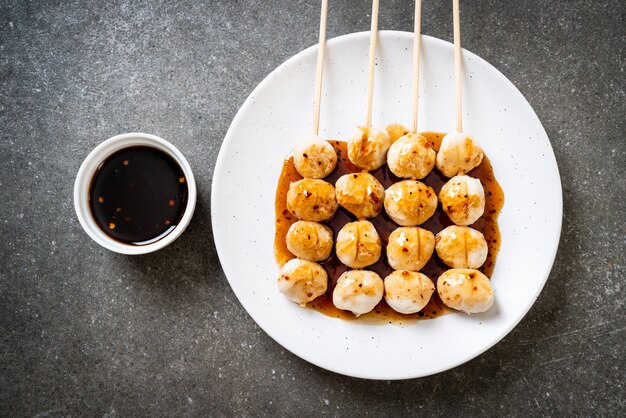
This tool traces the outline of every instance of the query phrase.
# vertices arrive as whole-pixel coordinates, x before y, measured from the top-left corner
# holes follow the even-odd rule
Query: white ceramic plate
[[[211,211],[214,237],[220,260],[232,288],[246,310],[265,332],[290,351],[311,363],[340,374],[373,379],[402,379],[424,376],[450,369],[479,355],[503,338],[523,317],[537,298],[551,270],[559,240],[562,215],[562,197],[559,173],[549,139],[532,108],[509,80],[488,63],[470,52],[464,51],[463,109],[465,131],[475,136],[490,159],[496,176],[505,193],[505,204],[499,220],[503,244],[491,279],[497,302],[487,313],[469,316],[461,313],[448,314],[432,320],[416,321],[405,325],[375,324],[334,319],[292,303],[276,290],[278,268],[273,256],[275,191],[284,158],[290,153],[297,138],[311,131],[315,64],[317,47],[311,47],[288,60],[269,75],[252,93],[233,120],[220,151],[214,174]],[[328,139],[346,139],[365,118],[369,32],[362,32],[329,40],[325,71],[320,135]],[[382,127],[394,121],[410,125],[412,33],[384,31],[380,33],[376,71],[373,125]],[[453,46],[447,42],[424,35],[421,60],[420,130],[448,132],[454,129]]]

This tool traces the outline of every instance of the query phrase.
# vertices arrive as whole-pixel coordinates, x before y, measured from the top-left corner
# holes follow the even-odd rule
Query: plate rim
[[[230,287],[240,304],[255,323],[270,337],[282,347],[298,357],[323,369],[342,375],[371,380],[405,380],[429,376],[450,370],[470,361],[483,354],[505,338],[526,316],[543,290],[553,268],[561,238],[563,218],[563,197],[561,177],[559,168],[551,141],[540,119],[526,98],[510,80],[494,66],[478,55],[464,48],[462,50],[464,55],[485,65],[498,77],[511,87],[523,104],[537,120],[542,132],[548,140],[548,148],[550,152],[549,162],[553,162],[559,190],[554,190],[557,200],[558,221],[557,238],[550,252],[550,259],[536,292],[524,305],[520,315],[516,318],[485,346],[444,367],[424,373],[418,373],[407,376],[373,376],[364,374],[357,371],[347,372],[338,368],[320,364],[320,362],[305,353],[297,352],[288,347],[288,343],[268,330],[264,325],[257,321],[247,305],[243,303],[239,293],[233,285],[224,267],[223,258],[225,257],[219,243],[221,240],[219,230],[216,226],[216,217],[214,211],[221,186],[218,174],[222,172],[226,157],[226,149],[235,129],[248,107],[252,105],[257,92],[263,89],[277,73],[297,59],[318,49],[319,44],[315,44],[298,52],[280,64],[273,70],[252,90],[236,113],[225,135],[217,157],[212,176],[211,199],[211,223],[214,243],[222,269]],[[363,36],[369,37],[371,31],[359,31],[335,37],[327,41],[327,48],[337,43],[348,42],[355,38]],[[378,36],[413,37],[413,32],[390,30],[380,30]],[[453,48],[453,44],[442,39],[427,35],[422,35],[423,38],[447,48]]]

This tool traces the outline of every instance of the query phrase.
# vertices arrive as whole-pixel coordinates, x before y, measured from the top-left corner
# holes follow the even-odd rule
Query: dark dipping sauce
[[[173,158],[161,150],[147,146],[132,146],[116,152],[107,158],[100,166],[92,178],[89,194],[89,205],[91,213],[96,223],[106,235],[122,243],[140,246],[155,242],[169,234],[180,221],[186,208],[188,193],[187,180],[182,169]]]
[[[488,278],[492,275],[500,245],[500,234],[497,221],[501,209],[504,203],[504,193],[495,178],[489,159],[485,155],[482,163],[467,175],[481,180],[485,193],[485,213],[471,227],[483,233],[489,249],[486,261],[480,269]],[[295,256],[288,251],[286,244],[286,235],[289,227],[299,220],[286,209],[286,198],[290,183],[302,179],[296,170],[292,158],[285,160],[278,184],[275,203],[276,213],[275,256],[280,267]],[[359,321],[365,318],[378,322],[385,321],[401,324],[416,319],[429,319],[452,311],[440,299],[436,290],[427,305],[418,313],[406,315],[395,311],[383,300],[370,312],[358,317]],[[320,263],[329,275],[328,292],[306,305],[328,316],[344,319],[353,319],[357,318],[350,312],[341,310],[335,307],[332,301],[332,292],[340,275],[350,269],[337,258],[334,248],[330,258]],[[383,208],[381,215],[369,220],[376,228],[382,241],[381,257],[378,262],[363,269],[374,271],[383,279],[394,270],[389,266],[386,256],[386,247],[390,233],[400,226],[390,219]],[[350,162],[347,155],[347,143],[342,141],[327,141],[337,150],[338,158],[336,169],[324,180],[334,185],[339,177],[345,174],[363,171]],[[423,224],[419,226],[436,234],[448,226],[453,225],[439,203],[435,214]],[[340,206],[332,219],[322,223],[329,226],[333,231],[335,240],[339,231],[346,223],[356,221],[356,217]],[[431,259],[420,271],[436,283],[437,278],[446,270],[451,269],[433,252]],[[385,163],[383,167],[371,172],[380,182],[385,189],[397,182],[402,180],[394,175]],[[434,189],[438,195],[441,188],[449,179],[445,177],[435,168],[428,176],[420,181]],[[422,134],[431,144],[434,149],[438,152],[444,133],[423,132]]]

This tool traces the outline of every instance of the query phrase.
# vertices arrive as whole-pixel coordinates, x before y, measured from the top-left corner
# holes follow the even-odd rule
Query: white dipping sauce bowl
[[[190,165],[180,151],[173,145],[160,137],[143,133],[127,133],[112,137],[98,145],[84,160],[78,172],[74,187],[74,204],[77,216],[82,227],[89,236],[102,247],[121,254],[133,255],[146,254],[156,251],[168,245],[180,236],[188,225],[194,213],[197,198],[196,183]],[[116,240],[106,235],[96,223],[89,208],[89,189],[94,175],[103,162],[110,156],[119,150],[134,146],[149,146],[164,152],[175,160],[182,169],[186,179],[188,190],[187,203],[182,217],[180,221],[169,234],[154,242],[143,245],[131,245]]]

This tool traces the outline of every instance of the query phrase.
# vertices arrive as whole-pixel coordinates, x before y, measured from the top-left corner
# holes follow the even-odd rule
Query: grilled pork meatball
[[[281,269],[277,284],[279,291],[291,300],[303,306],[326,292],[328,281],[327,273],[319,264],[310,261],[302,260],[296,258],[285,263]]]
[[[409,133],[409,129],[405,126],[401,124],[395,123],[394,124],[387,125],[386,130],[390,138],[392,143],[394,142],[405,135]]]
[[[385,192],[384,206],[387,213],[393,221],[402,226],[412,226],[422,224],[434,214],[437,207],[437,196],[432,188],[418,181],[412,180],[405,180],[396,183],[389,187]]]
[[[304,260],[315,261],[319,261],[327,259],[330,255],[333,245],[333,232],[329,227],[316,222],[308,221],[298,221],[290,226],[286,236],[286,244],[289,251],[297,257]]]
[[[443,137],[436,160],[436,165],[439,170],[444,176],[449,177],[468,173],[482,162],[483,156],[483,151],[479,144],[469,136],[463,133],[457,132],[447,134]]]
[[[359,127],[354,136],[348,142],[348,157],[351,162],[360,168],[367,171],[375,170],[385,164],[388,150],[391,145],[391,140],[387,131],[373,128]]]
[[[403,136],[393,143],[390,148],[387,155],[387,163],[392,173],[401,178],[416,179],[423,179],[431,172],[435,165],[436,154],[425,137],[417,133],[410,133]]]
[[[384,291],[384,284],[382,279],[375,272],[364,270],[351,270],[343,273],[339,278],[333,292],[333,304],[339,309],[351,311],[357,316],[370,312],[381,301]]]
[[[489,280],[484,274],[477,270],[469,269],[451,269],[443,273],[437,280],[437,289],[440,297],[444,304],[451,308],[459,310],[469,314],[474,313],[486,312],[492,305],[494,301],[494,294]]]
[[[418,227],[400,227],[395,230],[389,235],[387,247],[387,259],[390,266],[396,270],[407,270],[418,271],[424,267],[432,256],[435,245],[435,238],[432,232]]]
[[[315,134],[302,139],[297,147],[294,151],[293,155],[295,167],[299,174],[306,178],[310,178],[317,179],[327,177],[334,169],[337,162],[337,154],[332,145],[325,141]]]
[[[361,173],[353,173],[344,175],[337,180],[335,187],[336,196],[338,204],[353,214],[359,219],[372,218],[378,216],[382,210],[384,198],[384,188],[374,176],[366,172]]]
[[[483,187],[480,180],[465,175],[452,177],[442,188],[439,194],[439,199],[445,212],[456,225],[467,226],[472,224],[483,215],[485,206],[485,196]]]
[[[336,244],[336,252],[337,256],[342,263],[349,267],[356,268],[362,268],[368,266],[377,262],[380,258],[382,245],[380,237],[373,224],[368,221],[363,220],[345,224],[337,235]]]
[[[437,234],[435,238],[435,249],[440,259],[447,265],[453,268],[465,268],[476,269],[483,265],[488,255],[488,245],[482,233],[472,228],[461,226],[449,226]]]
[[[418,312],[426,306],[435,290],[433,282],[425,275],[421,273],[404,270],[391,272],[384,280],[385,293],[384,298],[388,305],[397,312],[404,314],[410,314]]]
[[[304,179],[291,183],[287,195],[287,209],[299,219],[320,222],[330,219],[334,214],[338,207],[335,195],[335,189],[331,184],[325,181],[317,179]]]

